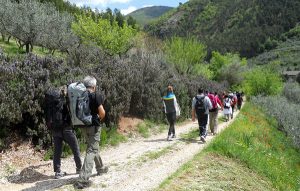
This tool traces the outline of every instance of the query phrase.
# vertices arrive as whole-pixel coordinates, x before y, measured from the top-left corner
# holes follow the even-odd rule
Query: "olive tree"
[[[18,2],[12,2],[8,0],[0,1],[0,30],[2,34],[6,34],[10,35],[14,37],[18,40],[20,48],[26,47],[26,53],[32,51],[33,45],[37,45],[49,48],[50,49],[58,49],[63,51],[67,51],[68,47],[74,46],[78,42],[76,37],[72,34],[71,29],[71,25],[73,18],[66,13],[59,13],[56,9],[52,3],[42,3],[32,0],[21,0]]]

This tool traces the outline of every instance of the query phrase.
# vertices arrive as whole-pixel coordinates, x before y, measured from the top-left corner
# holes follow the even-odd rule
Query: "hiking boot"
[[[91,186],[92,182],[91,184],[91,181],[82,182],[80,181],[79,183],[79,181],[75,183],[74,186],[76,189],[83,189]]]
[[[59,179],[65,176],[66,174],[66,172],[55,172],[55,179]]]
[[[168,136],[167,139],[167,141],[172,141],[171,136]]]
[[[202,137],[201,135],[200,139],[204,144],[206,141],[203,135]]]
[[[109,167],[105,166],[103,167],[99,170],[97,172],[97,176],[99,176],[104,173],[107,173],[108,172],[108,168]]]
[[[176,135],[174,134],[170,137],[172,138],[176,138]]]

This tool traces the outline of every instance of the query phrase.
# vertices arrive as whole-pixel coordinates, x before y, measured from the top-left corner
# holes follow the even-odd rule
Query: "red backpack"
[[[212,109],[216,109],[217,107],[217,102],[215,96],[212,94],[208,94],[208,96],[212,104]]]

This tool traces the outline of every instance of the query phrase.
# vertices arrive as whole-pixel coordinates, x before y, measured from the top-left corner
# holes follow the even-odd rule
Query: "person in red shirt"
[[[216,135],[218,130],[217,128],[218,124],[218,104],[221,107],[222,104],[220,100],[217,95],[216,95],[211,92],[208,95],[209,98],[212,104],[212,109],[209,110],[209,121],[210,131],[212,135]]]

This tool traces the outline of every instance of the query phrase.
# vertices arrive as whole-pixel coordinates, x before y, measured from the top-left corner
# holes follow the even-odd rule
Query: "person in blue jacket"
[[[175,94],[173,92],[173,87],[169,85],[167,88],[167,95],[163,97],[164,113],[165,113],[170,126],[169,127],[168,135],[167,140],[169,141],[173,139],[171,138],[176,138],[175,129],[176,117],[180,115],[180,111],[179,106],[177,102]]]

